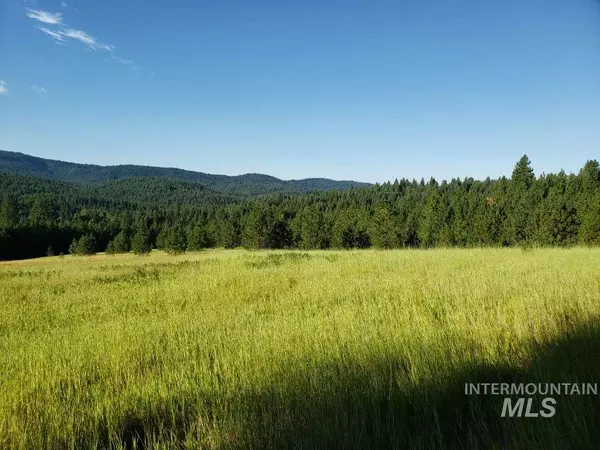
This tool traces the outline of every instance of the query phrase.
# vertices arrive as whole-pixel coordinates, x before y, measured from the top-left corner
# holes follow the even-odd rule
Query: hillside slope
[[[181,181],[189,181],[201,184],[213,190],[228,194],[255,196],[276,193],[302,193],[318,191],[341,190],[356,187],[364,187],[370,184],[351,181],[338,181],[320,178],[287,181],[263,174],[246,174],[237,176],[217,175],[174,168],[170,168],[132,165],[103,166],[68,162],[46,159],[20,153],[0,150],[0,172],[45,178],[77,184],[86,184],[142,177],[158,177]]]

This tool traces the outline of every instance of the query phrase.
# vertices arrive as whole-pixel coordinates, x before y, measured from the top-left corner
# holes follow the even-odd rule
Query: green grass
[[[430,251],[284,252],[211,251],[175,256],[155,252],[146,258],[131,255],[49,258],[0,264],[0,449],[114,448],[393,448],[598,448],[600,408],[598,397],[558,397],[555,417],[548,419],[501,419],[502,397],[464,396],[464,382],[600,382],[600,249],[547,249],[524,252],[518,249],[439,250]]]

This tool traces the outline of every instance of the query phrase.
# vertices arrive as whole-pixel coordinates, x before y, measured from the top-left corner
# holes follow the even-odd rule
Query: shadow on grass
[[[423,384],[401,382],[410,379],[410,368],[398,357],[376,357],[358,362],[342,360],[327,365],[308,367],[302,373],[282,370],[271,388],[258,392],[233,393],[226,399],[200,402],[195,399],[175,399],[167,406],[151,405],[145,415],[133,416],[122,424],[121,442],[128,448],[153,448],[158,441],[169,447],[186,448],[183,443],[187,439],[205,447],[241,449],[332,448],[356,449],[371,448],[509,448],[572,449],[597,448],[600,444],[600,396],[556,396],[556,415],[550,418],[501,418],[503,396],[465,396],[465,383],[600,383],[600,319],[594,319],[583,325],[566,324],[560,340],[544,345],[534,344],[534,355],[529,365],[523,368],[469,365]],[[537,410],[543,396],[536,396]]]

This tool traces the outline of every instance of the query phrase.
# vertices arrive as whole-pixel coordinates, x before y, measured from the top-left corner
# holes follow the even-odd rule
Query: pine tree
[[[78,242],[77,238],[73,238],[68,250],[69,254],[73,255],[77,255],[78,253]]]
[[[78,242],[77,249],[77,254],[82,255],[92,255],[96,253],[95,248],[95,240],[94,236],[90,234],[86,234],[81,237]]]
[[[117,253],[114,248],[114,241],[112,240],[110,241],[109,241],[106,247],[105,252],[108,255],[112,255]]]
[[[164,249],[169,253],[173,254],[177,254],[184,253],[187,248],[187,242],[186,235],[182,227],[178,226],[175,226],[167,230],[164,242]]]
[[[536,209],[536,235],[535,240],[538,244],[542,245],[565,246],[574,243],[577,236],[577,212],[575,207],[568,195],[567,186],[569,181],[565,173],[561,171],[558,175],[548,177],[544,180],[548,185],[548,192],[546,197],[538,205]]]
[[[578,238],[579,242],[585,245],[600,245],[600,166],[597,160],[587,162],[579,174],[582,186],[578,202],[578,218],[580,225],[578,232]]]
[[[517,244],[525,241],[532,236],[529,232],[530,213],[532,212],[533,203],[529,193],[532,186],[535,181],[535,176],[527,155],[524,155],[515,166],[509,185],[508,192],[508,220],[505,231],[506,239],[512,244]]]
[[[76,255],[93,255],[96,253],[95,248],[95,239],[93,235],[89,234],[85,234],[78,239],[74,238],[69,248],[69,253]]]
[[[4,198],[0,206],[0,230],[9,230],[15,228],[19,220],[17,204],[15,200],[12,196],[8,195],[4,197]]]
[[[443,205],[441,195],[437,187],[434,186],[429,189],[429,194],[426,199],[421,215],[420,224],[418,234],[421,246],[425,248],[430,248],[435,246],[439,239],[440,232],[444,224],[442,218],[443,210]]]
[[[297,227],[300,240],[300,247],[304,249],[317,249],[324,248],[322,236],[323,226],[324,228],[323,218],[316,206],[306,206],[297,217],[295,222]]]
[[[238,247],[241,243],[241,239],[239,225],[239,220],[233,217],[227,217],[219,224],[218,231],[218,239],[219,245],[225,248],[229,249]],[[206,244],[207,247],[212,245],[207,235]]]
[[[344,211],[335,218],[332,233],[332,247],[340,249],[349,249],[354,248],[357,237],[357,233],[353,217],[351,211]]]
[[[145,222],[142,222],[138,227],[131,241],[131,248],[133,252],[137,255],[146,255],[150,253],[152,249],[150,237],[150,232]]]
[[[580,243],[590,246],[595,246],[600,245],[600,192],[598,192],[588,200],[586,208],[580,215],[581,224],[579,228],[578,238]]]
[[[129,239],[126,233],[122,230],[109,242],[106,249],[106,253],[114,254],[117,253],[126,253],[130,251],[131,243],[130,245]]]
[[[266,205],[257,205],[252,209],[247,218],[243,232],[243,245],[247,248],[254,249],[271,248],[271,241],[272,229],[274,220],[270,210]]]
[[[371,246],[371,238],[368,229],[368,222],[365,217],[364,213],[360,210],[355,208],[343,211],[335,220],[332,232],[332,247],[337,248],[349,249],[356,248],[367,248]]]
[[[193,251],[197,251],[202,250],[208,247],[208,237],[205,228],[201,226],[197,225],[189,230],[187,237],[188,250]]]
[[[29,212],[29,221],[31,225],[36,226],[48,226],[52,222],[53,216],[53,206],[52,202],[50,198],[46,196],[39,196],[39,195],[34,198],[31,208]]]
[[[374,246],[378,248],[387,249],[398,247],[398,241],[396,225],[393,217],[388,206],[384,204],[380,204],[375,207],[375,211],[372,220],[371,235]]]

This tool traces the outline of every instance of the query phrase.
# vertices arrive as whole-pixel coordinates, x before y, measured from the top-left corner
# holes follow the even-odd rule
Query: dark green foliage
[[[0,230],[7,230],[13,228],[17,225],[19,220],[17,203],[15,199],[10,195],[6,195],[3,199],[0,205]]]
[[[126,253],[130,251],[131,246],[130,241],[125,231],[121,231],[109,242],[106,249],[106,253],[112,254],[121,253]]]
[[[333,226],[332,235],[332,248],[348,249],[359,248],[366,248],[371,246],[371,241],[368,232],[368,222],[363,211],[356,209],[354,210],[346,210],[337,218]]]
[[[578,238],[581,243],[587,245],[600,245],[600,191],[591,196],[590,196],[581,212],[580,219],[581,223],[578,234]]]
[[[587,162],[579,174],[581,182],[581,193],[579,196],[577,205],[578,211],[578,218],[580,225],[578,236],[579,242],[586,245],[600,245],[600,166],[598,161],[593,160]]]
[[[210,242],[205,228],[201,226],[195,226],[188,232],[187,239],[187,246],[188,250],[192,251],[196,251],[204,249],[209,247]]]
[[[217,246],[225,248],[235,248],[241,245],[242,236],[240,211],[235,209],[230,210],[222,209],[217,211],[214,220],[208,228],[212,228],[212,235],[207,231],[205,247]]]
[[[197,188],[213,192],[217,191],[224,195],[242,196],[255,196],[278,193],[302,193],[369,186],[368,184],[351,181],[337,181],[326,179],[310,179],[285,181],[267,175],[251,174],[236,176],[215,175],[172,168],[153,167],[132,165],[104,166],[81,164],[45,159],[14,152],[0,151],[0,171],[18,175],[26,175],[79,184],[113,182],[110,189],[121,198],[129,197],[128,186],[153,177],[168,189],[183,187],[180,182],[193,182]],[[155,185],[148,190],[137,191],[147,197],[155,193]],[[138,181],[126,180],[137,177]]]
[[[12,175],[0,175],[0,260],[44,255],[49,245],[57,253],[65,253],[75,237],[75,250],[82,236],[94,236],[96,249],[114,253],[130,250],[145,255],[155,246],[175,253],[212,247],[283,248],[321,249],[333,248],[346,249],[371,247],[384,248],[456,246],[539,246],[600,245],[600,167],[597,161],[588,161],[577,175],[561,173],[535,177],[528,158],[524,156],[515,166],[511,179],[477,181],[469,178],[447,182],[403,180],[357,189],[314,192],[301,195],[282,192],[254,199],[247,195],[225,194],[199,183],[154,177],[122,179],[108,182],[74,185],[42,178]],[[250,176],[256,182],[261,176]]]
[[[322,213],[321,213],[316,206],[307,206],[297,215],[292,226],[295,230],[298,236],[299,247],[306,249],[319,249],[326,248],[326,240],[325,235],[327,231]]]
[[[163,249],[172,254],[179,254],[185,252],[187,248],[187,238],[185,232],[182,227],[178,226],[172,226],[174,227],[169,227],[163,230],[161,234],[162,238],[161,241],[161,245],[159,248]]]
[[[150,253],[152,249],[151,238],[150,232],[145,222],[139,225],[135,233],[132,238],[131,243],[131,250],[137,255],[146,255]]]
[[[47,195],[38,195],[33,198],[33,201],[29,211],[29,221],[32,226],[46,226],[50,225],[53,219],[53,207],[51,198]]]
[[[534,203],[533,193],[531,189],[535,181],[535,177],[528,158],[525,154],[515,166],[509,186],[507,194],[507,207],[508,213],[504,228],[504,236],[506,241],[513,245],[532,238],[530,226],[532,207]]]
[[[398,247],[398,241],[397,232],[398,228],[396,225],[395,219],[392,215],[388,206],[384,204],[376,206],[372,221],[371,234],[374,248],[390,249]]]
[[[430,184],[430,190],[425,201],[421,217],[419,232],[419,240],[422,247],[427,248],[443,245],[451,245],[451,232],[449,228],[449,206],[440,189],[435,184]]]
[[[537,232],[534,240],[541,245],[567,246],[575,243],[577,239],[578,222],[576,205],[573,190],[569,188],[574,184],[574,178],[567,177],[563,171],[555,176],[547,176],[546,181],[552,180],[547,189],[547,193],[539,203],[536,212],[536,221],[535,228]]]
[[[96,242],[94,236],[90,234],[86,234],[77,239],[74,238],[69,249],[69,252],[74,255],[94,255],[96,252],[95,248]]]

